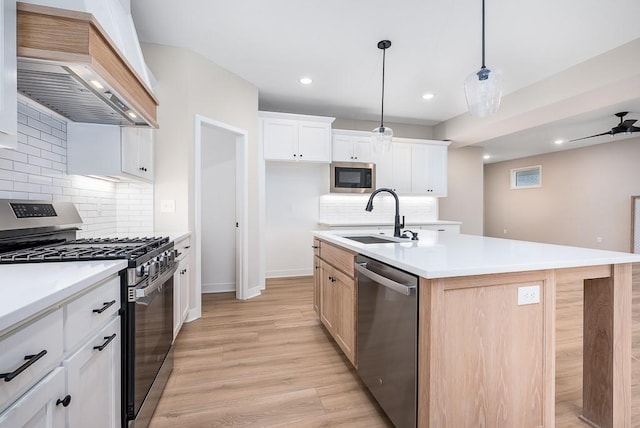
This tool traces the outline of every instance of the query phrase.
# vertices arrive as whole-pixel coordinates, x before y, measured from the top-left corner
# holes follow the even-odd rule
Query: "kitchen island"
[[[418,427],[484,426],[489,427],[555,427],[555,306],[556,284],[570,279],[584,281],[584,310],[583,419],[597,427],[631,427],[631,263],[640,262],[640,255],[457,234],[421,231],[420,240],[370,244],[363,244],[344,237],[368,234],[362,231],[314,232],[319,241],[344,250],[353,255],[362,254],[419,276],[418,297]],[[532,287],[538,291],[532,296],[525,295]],[[357,354],[351,359],[357,366]]]

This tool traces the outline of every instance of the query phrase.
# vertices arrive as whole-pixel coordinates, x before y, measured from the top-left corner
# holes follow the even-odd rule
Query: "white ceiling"
[[[386,71],[385,121],[425,125],[433,125],[467,116],[463,85],[464,78],[481,66],[481,0],[325,0],[321,1],[249,0],[130,0],[135,22],[141,41],[189,48],[259,87],[260,109],[339,117],[347,119],[379,120],[382,53],[377,47],[378,40],[388,39],[393,42],[387,53]],[[640,0],[528,0],[486,0],[486,66],[503,70],[506,95],[542,82],[592,58],[640,38]],[[635,100],[608,99],[599,107],[572,117],[567,113],[558,121],[548,120],[530,127],[524,119],[517,129],[503,135],[474,142],[493,155],[492,162],[564,148],[552,144],[556,138],[574,138],[606,131],[618,123],[613,114],[623,108],[632,112],[628,118],[640,118],[640,101]],[[297,82],[302,75],[312,77],[314,81],[309,87]],[[424,92],[433,92],[437,96],[429,102],[420,98]],[[543,92],[535,95],[541,98],[552,95]],[[640,88],[630,88],[639,94]]]

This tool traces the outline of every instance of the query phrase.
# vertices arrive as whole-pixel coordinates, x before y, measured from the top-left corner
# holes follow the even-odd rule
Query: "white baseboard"
[[[213,283],[205,284],[203,283],[201,287],[202,293],[213,293],[232,292],[236,292],[236,283]]]
[[[310,268],[300,269],[278,270],[267,271],[265,274],[266,278],[275,278],[290,277],[305,276],[309,276],[313,275],[312,267],[308,267]]]

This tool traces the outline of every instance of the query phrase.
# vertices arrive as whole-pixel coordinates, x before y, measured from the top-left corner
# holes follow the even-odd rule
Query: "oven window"
[[[134,405],[136,415],[145,398],[170,348],[173,336],[173,276],[164,283],[161,289],[147,298],[141,299],[132,304],[135,309],[135,333],[134,375],[135,389]]]

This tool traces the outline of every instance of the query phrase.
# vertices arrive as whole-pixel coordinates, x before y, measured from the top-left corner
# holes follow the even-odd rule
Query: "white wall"
[[[266,219],[265,241],[266,251],[266,277],[278,277],[311,275],[313,263],[312,240],[312,230],[318,230],[319,197],[329,191],[329,164],[275,163],[266,162],[266,187],[265,191]]]
[[[202,240],[202,292],[210,292],[235,291],[236,287],[236,181],[236,139],[234,134],[206,126],[202,126],[202,148],[201,152],[202,174],[202,228],[201,232]]]
[[[260,290],[264,285],[264,279],[260,275],[260,250],[261,246],[259,230],[258,139],[258,90],[255,86],[199,55],[186,49],[152,44],[141,44],[147,64],[158,81],[154,91],[159,100],[158,119],[160,126],[156,133],[155,148],[155,227],[159,230],[195,231],[195,159],[194,155],[195,117],[199,115],[245,130],[248,134],[247,175],[248,199],[248,257],[245,261],[248,266],[248,280],[250,291]],[[195,293],[195,279],[193,274],[190,286],[190,306],[192,311],[188,319],[195,319],[198,315],[196,310],[198,297]],[[166,199],[175,201],[175,212],[165,213],[159,211],[160,202]],[[200,265],[193,269],[201,269]]]
[[[587,147],[486,165],[484,169],[485,185],[485,235],[490,236],[619,251],[629,251],[631,244],[631,196],[640,194],[640,170],[638,163],[640,156],[640,138],[632,138],[620,141],[612,140],[606,143]],[[542,165],[542,186],[538,188],[510,189],[510,169],[535,165]]]
[[[450,147],[448,151],[448,197],[439,198],[439,211],[440,219],[462,222],[461,233],[479,235],[483,235],[484,217],[484,201],[483,194],[484,190],[483,179],[484,170],[483,159],[483,149],[479,147],[467,147],[456,149]]]
[[[97,237],[118,233],[130,235],[149,235],[153,230],[153,185],[145,183],[128,182],[116,183],[90,177],[66,174],[67,148],[66,120],[37,103],[21,98],[18,102],[18,146],[16,150],[0,149],[0,198],[75,202],[83,222],[82,230],[78,233],[78,237]]]

